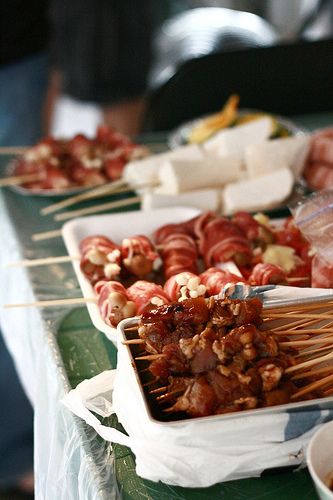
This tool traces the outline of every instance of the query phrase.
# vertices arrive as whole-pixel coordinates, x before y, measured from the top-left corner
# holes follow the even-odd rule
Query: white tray
[[[88,236],[97,235],[105,235],[111,239],[116,243],[120,244],[123,238],[145,233],[149,238],[156,229],[165,224],[183,222],[188,220],[200,213],[198,209],[187,207],[173,207],[171,208],[163,208],[150,211],[135,211],[123,213],[112,214],[84,217],[75,219],[65,223],[62,229],[62,234],[69,256],[73,257],[73,266],[81,288],[84,298],[90,299],[96,297],[93,287],[80,270],[80,260],[74,259],[80,255],[79,245],[82,239]],[[87,303],[88,312],[95,327],[102,332],[116,345],[117,339],[116,328],[111,327],[105,323],[101,316],[97,304],[92,303]]]

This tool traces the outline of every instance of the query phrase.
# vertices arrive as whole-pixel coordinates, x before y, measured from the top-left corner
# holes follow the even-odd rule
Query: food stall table
[[[163,500],[172,499],[221,498],[233,500],[242,498],[297,499],[315,498],[316,494],[307,470],[281,470],[267,471],[260,477],[227,482],[204,489],[187,489],[143,480],[135,474],[135,458],[128,448],[118,445],[113,446],[98,437],[94,430],[72,414],[59,402],[66,393],[80,382],[99,373],[116,367],[116,349],[106,336],[94,328],[85,307],[58,306],[50,308],[23,307],[18,309],[1,309],[1,323],[5,340],[14,360],[20,378],[27,394],[35,408],[35,468],[36,478],[35,493],[36,499],[80,500],[101,500],[114,498],[135,499],[147,498]],[[22,259],[31,259],[64,255],[65,248],[61,237],[32,242],[31,234],[61,228],[60,223],[55,223],[50,216],[42,217],[39,210],[51,203],[50,198],[39,196],[25,196],[7,188],[0,191],[1,257],[2,274],[1,291],[1,304],[26,302],[36,300],[79,297],[81,293],[71,263],[53,264],[48,266],[25,268],[16,267],[3,269],[8,263]],[[310,128],[315,128],[331,123],[330,117],[304,117],[301,124]],[[10,157],[1,157],[1,175],[3,176]],[[113,415],[104,424],[119,425]],[[138,209],[139,205],[134,205],[129,209]]]

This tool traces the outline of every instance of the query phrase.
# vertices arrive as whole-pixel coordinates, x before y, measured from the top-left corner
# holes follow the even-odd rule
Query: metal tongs
[[[239,299],[243,300],[255,297],[259,298],[263,303],[263,307],[268,308],[282,306],[299,305],[307,303],[318,302],[323,302],[333,300],[333,289],[311,288],[300,288],[282,285],[273,285],[251,286],[241,283],[235,284],[226,284],[220,295],[222,298]]]

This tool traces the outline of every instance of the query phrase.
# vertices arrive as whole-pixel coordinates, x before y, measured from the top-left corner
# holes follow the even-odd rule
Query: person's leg
[[[18,380],[13,362],[8,352],[1,334],[0,335],[0,394],[1,400],[0,423],[0,490],[23,486],[22,489],[29,489],[29,483],[25,484],[23,480],[31,480],[33,465],[33,411],[29,402],[26,397]]]
[[[0,146],[31,145],[38,141],[42,136],[44,132],[43,128],[44,124],[44,105],[48,82],[48,64],[47,57],[43,52],[4,66],[0,67]]]
[[[113,127],[118,131],[132,137],[140,133],[145,109],[145,98],[137,98],[136,100],[124,101],[103,107],[104,122],[109,126]]]

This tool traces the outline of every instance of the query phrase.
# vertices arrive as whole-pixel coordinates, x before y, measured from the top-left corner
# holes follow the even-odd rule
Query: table
[[[117,445],[112,452],[110,445],[97,437],[94,431],[73,415],[59,403],[60,399],[83,379],[91,377],[102,371],[116,367],[116,350],[103,334],[97,331],[92,325],[85,308],[58,307],[39,309],[35,308],[1,309],[0,316],[5,341],[12,354],[21,380],[35,410],[35,441],[36,499],[59,500],[100,500],[116,498],[132,499],[207,499],[222,498],[229,500],[262,498],[266,499],[314,499],[316,494],[307,470],[295,471],[269,471],[261,477],[223,483],[204,490],[171,487],[143,480],[135,474],[135,462],[132,453],[127,448]],[[3,189],[0,194],[0,209],[1,245],[0,260],[2,275],[0,295],[1,304],[54,298],[77,297],[81,295],[78,284],[70,263],[40,267],[3,269],[4,265],[22,258],[38,258],[66,254],[61,237],[37,242],[31,240],[32,233],[60,228],[60,223],[55,223],[50,216],[42,217],[38,212],[51,201],[47,198],[23,196],[9,189]],[[333,123],[333,116],[313,116],[295,118],[300,124],[312,129]],[[3,176],[5,166],[9,158],[2,158],[0,168]],[[111,425],[117,425],[114,416],[107,421]],[[138,209],[139,205],[133,205],[130,209]]]

